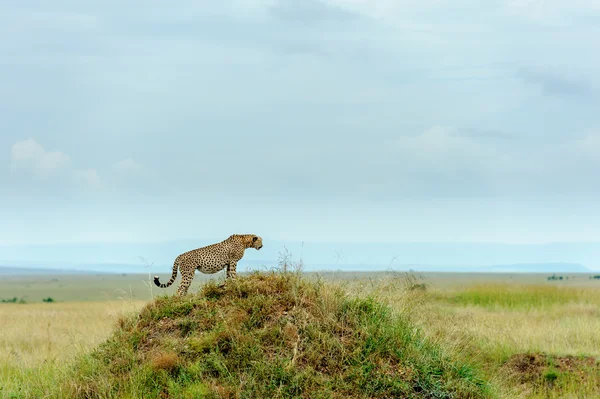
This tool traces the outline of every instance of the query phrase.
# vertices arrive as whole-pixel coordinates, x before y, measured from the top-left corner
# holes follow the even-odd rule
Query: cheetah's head
[[[251,235],[251,243],[250,245],[251,247],[257,249],[255,250],[260,250],[262,247],[263,246],[261,237],[256,235]]]

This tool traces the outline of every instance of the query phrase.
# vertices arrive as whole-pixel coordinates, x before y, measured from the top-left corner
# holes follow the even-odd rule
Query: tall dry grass
[[[562,355],[600,355],[600,289],[593,287],[574,287],[539,285],[477,284],[458,291],[433,292],[431,296],[440,313],[448,314],[462,330],[466,331],[479,338],[484,347],[502,352],[512,352],[539,351]]]
[[[457,285],[446,284],[439,285],[425,278],[419,278],[417,274],[397,273],[390,272],[377,278],[350,281],[342,283],[347,291],[354,295],[372,295],[389,304],[398,312],[409,315],[414,322],[420,326],[429,339],[448,349],[457,357],[467,359],[487,370],[488,378],[495,384],[499,398],[559,398],[600,397],[600,375],[594,375],[598,370],[578,370],[572,375],[561,374],[552,390],[544,385],[518,384],[510,380],[502,368],[505,362],[512,356],[525,353],[539,352],[554,356],[600,356],[600,288],[592,285],[586,286],[549,285],[545,282],[524,284],[517,282],[511,283],[491,281]]]
[[[77,355],[91,349],[108,337],[115,325],[117,319],[123,314],[139,310],[145,303],[140,301],[108,301],[104,302],[84,302],[21,304],[0,304],[0,397],[9,392],[16,395],[21,392],[25,397],[28,387],[45,384],[56,380],[66,364]]]

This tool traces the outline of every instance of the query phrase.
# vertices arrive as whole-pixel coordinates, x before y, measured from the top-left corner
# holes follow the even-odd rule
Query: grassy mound
[[[291,397],[314,398],[477,398],[490,396],[488,386],[471,365],[453,359],[438,345],[425,341],[411,322],[370,298],[348,298],[336,287],[302,279],[294,274],[258,273],[228,282],[224,287],[208,282],[198,293],[182,297],[160,297],[150,303],[136,316],[121,320],[115,333],[96,350],[79,361],[68,381],[60,386],[61,395],[76,398],[269,398]]]

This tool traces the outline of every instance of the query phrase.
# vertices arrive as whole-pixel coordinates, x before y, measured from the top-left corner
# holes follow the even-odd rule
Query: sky
[[[0,2],[0,245],[41,243],[162,241],[211,237],[224,238],[233,233],[255,233],[267,240],[374,242],[481,242],[534,243],[600,240],[600,3],[595,0],[511,0],[482,2],[471,0],[241,0],[216,2],[178,1],[176,7],[162,1],[18,1]]]

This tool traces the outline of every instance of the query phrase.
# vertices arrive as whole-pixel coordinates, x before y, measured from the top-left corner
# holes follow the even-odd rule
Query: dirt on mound
[[[507,372],[511,376],[521,383],[532,383],[536,384],[545,383],[552,383],[561,375],[565,375],[585,381],[589,377],[600,373],[600,361],[594,357],[584,356],[554,356],[542,353],[527,353],[523,354],[516,354],[510,357],[505,363],[503,367]]]
[[[95,351],[81,360],[64,389],[71,397],[82,398],[291,398],[481,398],[489,396],[489,388],[474,367],[454,359],[440,346],[426,341],[409,319],[393,315],[389,308],[369,298],[349,298],[338,288],[313,281],[307,281],[293,274],[256,273],[246,277],[241,277],[222,286],[209,281],[198,293],[180,297],[160,297],[150,303],[136,316],[122,319],[113,335]]]

